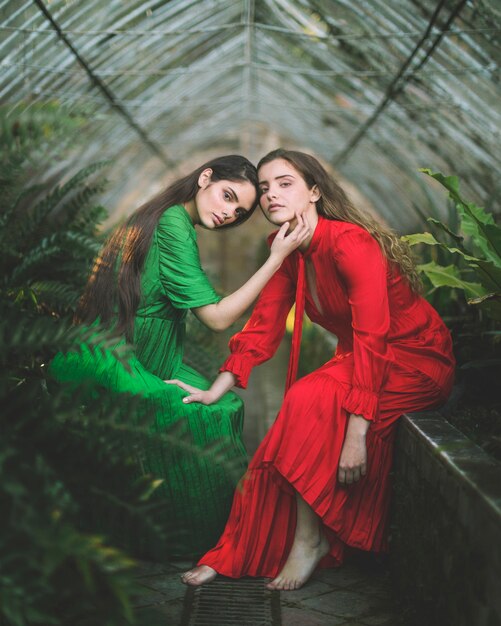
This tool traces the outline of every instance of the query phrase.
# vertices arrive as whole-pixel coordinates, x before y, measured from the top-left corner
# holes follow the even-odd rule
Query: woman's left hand
[[[367,446],[365,442],[365,437],[369,423],[360,415],[351,415],[339,461],[338,478],[340,483],[350,484],[356,482],[367,473]]]
[[[183,398],[183,403],[190,403],[195,402],[207,405],[213,404],[217,399],[210,390],[203,390],[192,386],[181,381],[176,379],[163,381],[168,384],[172,384],[176,385],[182,389],[190,394]]]
[[[345,439],[341,453],[338,471],[338,479],[340,483],[351,484],[360,480],[361,476],[365,476],[367,469],[367,452],[365,436],[357,434],[352,436],[348,433]]]

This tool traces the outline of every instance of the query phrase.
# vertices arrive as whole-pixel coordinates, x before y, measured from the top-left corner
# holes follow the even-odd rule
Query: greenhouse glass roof
[[[363,193],[390,224],[405,231],[417,222],[417,209],[438,194],[418,170],[421,166],[459,175],[466,194],[495,211],[500,211],[500,95],[499,74],[501,6],[496,0],[372,0],[368,1],[308,0],[0,0],[0,102],[25,109],[36,102],[56,101],[68,108],[83,107],[90,117],[84,149],[76,155],[82,163],[107,156],[115,158],[113,201],[118,207],[121,195],[138,188],[144,196],[155,180],[215,153],[242,152],[254,160],[278,145],[308,150],[323,158]]]

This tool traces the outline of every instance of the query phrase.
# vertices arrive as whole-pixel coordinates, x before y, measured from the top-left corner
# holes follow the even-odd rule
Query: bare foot
[[[282,570],[276,578],[265,586],[271,590],[296,590],[303,586],[311,576],[318,563],[329,551],[329,543],[323,534],[319,541],[315,543],[300,540],[296,538],[294,542],[287,560]]]
[[[195,586],[199,586],[210,582],[216,578],[217,573],[214,569],[210,567],[205,565],[201,565],[194,568],[186,572],[181,575],[181,579],[183,583],[188,585]]]

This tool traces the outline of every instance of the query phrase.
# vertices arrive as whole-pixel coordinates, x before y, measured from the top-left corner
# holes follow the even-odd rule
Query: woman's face
[[[212,170],[207,169],[200,175],[198,183],[200,188],[195,197],[195,205],[200,224],[209,229],[215,229],[233,222],[242,215],[251,210],[256,200],[256,192],[254,187],[249,181],[235,181],[223,180],[211,181]]]
[[[283,159],[277,159],[263,165],[258,172],[260,191],[260,206],[266,218],[274,224],[280,225],[288,221],[292,223],[296,216],[315,209],[315,202],[320,198],[316,185],[310,190],[298,171],[287,161]]]

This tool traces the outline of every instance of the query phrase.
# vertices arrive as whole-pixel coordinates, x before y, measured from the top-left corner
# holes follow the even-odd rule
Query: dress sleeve
[[[291,274],[291,257],[288,257],[277,272],[271,278],[261,293],[249,320],[241,331],[232,337],[229,344],[231,354],[222,366],[219,371],[230,371],[235,375],[237,387],[246,388],[252,368],[270,359],[275,353],[284,335],[287,317],[294,303],[296,286],[295,278]]]
[[[166,210],[157,226],[156,235],[159,252],[159,269],[160,279],[165,293],[175,308],[186,309],[217,303],[222,299],[213,288],[201,266],[195,230],[183,208],[175,206]]]
[[[379,395],[392,359],[392,354],[387,342],[390,320],[387,287],[387,260],[375,239],[365,230],[358,228],[346,231],[337,238],[335,248],[335,256],[338,269],[346,287],[352,315],[354,365],[351,389],[345,398],[344,407],[349,413],[360,415],[370,420],[377,420],[379,416]]]

